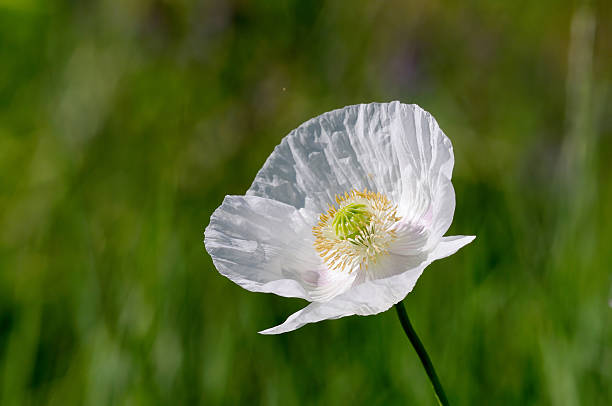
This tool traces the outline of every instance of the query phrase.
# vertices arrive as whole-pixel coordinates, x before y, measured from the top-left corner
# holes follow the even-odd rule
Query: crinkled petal
[[[444,177],[441,177],[438,184],[437,191],[434,196],[433,200],[431,221],[429,241],[427,247],[428,248],[436,246],[442,237],[448,230],[452,222],[456,205],[454,188],[450,180]]]
[[[247,290],[258,292],[274,293],[281,296],[303,298],[311,301],[316,300],[323,301],[347,290],[354,280],[354,275],[329,272],[313,248],[314,238],[312,234],[312,227],[317,220],[317,215],[304,209],[299,210],[294,207],[277,201],[254,196],[226,196],[222,205],[215,211],[205,232],[205,246],[219,272]]]
[[[453,164],[452,146],[432,116],[417,106],[394,102],[356,105],[329,112],[308,121],[290,133],[275,149],[259,172],[247,194],[270,198],[300,208],[305,208],[317,212],[324,212],[336,195],[355,189],[361,190],[365,188],[377,192],[383,193],[393,201],[400,203],[400,211],[420,211],[420,215],[426,212],[433,193],[437,189],[440,176],[451,179]],[[415,209],[413,201],[406,201],[404,191],[412,193],[418,192],[422,204]]]
[[[354,286],[346,292],[325,303],[312,303],[289,317],[285,322],[277,326],[260,332],[264,334],[278,334],[294,330],[306,324],[329,319],[335,319],[351,315],[370,315],[379,313],[387,310],[392,306],[402,300],[414,287],[418,279],[426,267],[433,261],[451,255],[474,239],[474,236],[454,236],[442,238],[439,244],[420,265],[387,278],[372,280]],[[397,267],[406,266],[400,262],[401,256],[395,256],[394,260]]]

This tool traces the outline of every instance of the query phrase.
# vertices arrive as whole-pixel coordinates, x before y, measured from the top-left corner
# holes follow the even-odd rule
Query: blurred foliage
[[[204,227],[225,194],[243,194],[272,149],[284,135],[304,121],[325,111],[360,102],[399,100],[419,104],[435,116],[455,146],[457,210],[450,234],[476,234],[478,239],[455,256],[431,265],[405,301],[415,327],[429,350],[452,405],[612,405],[612,310],[609,306],[612,262],[612,92],[612,4],[608,2],[471,0],[466,2],[300,1],[84,1],[0,0],[0,405],[279,404],[358,405],[435,404],[427,379],[393,312],[318,323],[281,336],[260,336],[255,332],[278,323],[304,305],[303,301],[247,292],[217,273],[202,244]]]

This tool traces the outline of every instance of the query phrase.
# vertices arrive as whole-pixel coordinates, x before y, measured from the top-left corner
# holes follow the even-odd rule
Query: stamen
[[[395,231],[391,229],[394,223],[401,219],[397,215],[397,207],[391,203],[387,197],[379,193],[374,193],[364,188],[363,192],[352,190],[344,194],[335,196],[336,205],[330,205],[328,212],[320,214],[318,226],[313,227],[313,234],[315,238],[315,249],[330,269],[351,272],[356,269],[367,269],[370,263],[376,263],[380,256],[385,255],[389,244],[396,238]]]

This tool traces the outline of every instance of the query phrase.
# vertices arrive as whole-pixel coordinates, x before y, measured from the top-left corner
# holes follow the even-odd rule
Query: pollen
[[[388,254],[388,246],[396,237],[393,225],[400,219],[397,215],[397,207],[385,195],[365,190],[361,191],[352,190],[342,195],[336,195],[334,204],[330,205],[328,211],[320,215],[318,224],[312,229],[315,237],[314,247],[329,269],[351,272],[355,270],[367,270],[370,265],[377,262],[381,256]]]

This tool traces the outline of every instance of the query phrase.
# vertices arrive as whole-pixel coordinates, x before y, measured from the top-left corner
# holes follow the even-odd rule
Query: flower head
[[[292,315],[283,324],[261,332],[269,334],[291,331],[309,323],[356,314],[369,315],[384,311],[404,298],[413,288],[426,266],[435,260],[448,256],[473,240],[473,236],[442,237],[452,222],[455,200],[451,178],[454,159],[451,144],[431,115],[417,106],[391,102],[349,106],[311,119],[290,133],[275,149],[259,172],[245,196],[227,196],[213,215],[205,233],[205,246],[219,272],[247,290],[304,298],[312,303]]]

